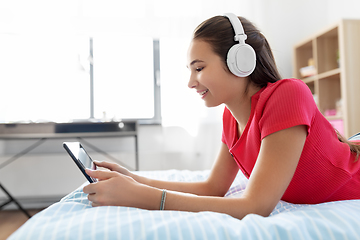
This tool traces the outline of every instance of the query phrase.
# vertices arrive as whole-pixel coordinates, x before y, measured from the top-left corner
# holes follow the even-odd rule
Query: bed
[[[82,192],[83,184],[59,201],[35,215],[9,237],[9,240],[22,239],[186,239],[294,239],[360,239],[360,200],[353,200],[333,202],[314,205],[291,204],[281,200],[268,218],[253,214],[248,215],[240,221],[228,215],[211,212],[201,212],[197,213],[174,211],[151,211],[134,208],[106,206],[93,208],[87,199],[87,195]],[[182,181],[198,181],[207,178],[209,171],[166,170],[167,171],[148,171],[138,172],[139,174],[156,179]],[[247,180],[240,172],[225,197],[235,197],[240,196],[247,184]]]

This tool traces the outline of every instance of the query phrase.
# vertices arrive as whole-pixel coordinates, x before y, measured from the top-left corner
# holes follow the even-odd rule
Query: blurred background
[[[263,32],[272,47],[280,72],[285,79],[293,76],[293,45],[344,18],[360,18],[360,2],[356,0],[218,0],[139,0],[135,1],[113,0],[0,0],[0,123],[29,123],[86,121],[90,119],[98,121],[117,121],[129,119],[138,121],[139,167],[140,171],[173,169],[202,170],[210,169],[219,149],[221,138],[223,106],[207,109],[198,95],[187,87],[189,72],[186,66],[186,54],[192,33],[196,26],[208,18],[228,12],[248,18]],[[27,206],[44,205],[58,199],[84,183],[85,179],[62,148],[62,142],[69,139],[51,139],[21,158],[0,169],[0,182],[4,185]],[[104,138],[86,139],[127,165],[134,169],[135,148],[133,138]],[[0,164],[32,144],[34,140],[0,140]],[[93,151],[89,151],[94,159],[107,160],[105,156]],[[0,200],[6,197],[0,192]]]

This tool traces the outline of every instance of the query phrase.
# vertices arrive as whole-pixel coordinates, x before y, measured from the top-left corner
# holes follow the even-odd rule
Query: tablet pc
[[[75,163],[79,168],[86,178],[90,183],[97,182],[97,180],[96,179],[91,177],[87,174],[86,175],[85,169],[87,168],[95,170],[96,166],[93,162],[91,158],[87,153],[83,147],[80,142],[65,142],[64,141],[63,146]]]

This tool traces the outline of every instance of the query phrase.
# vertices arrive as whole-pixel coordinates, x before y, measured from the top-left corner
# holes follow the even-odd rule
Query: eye
[[[199,72],[203,70],[205,68],[203,67],[199,67],[195,69],[197,70],[195,71]]]

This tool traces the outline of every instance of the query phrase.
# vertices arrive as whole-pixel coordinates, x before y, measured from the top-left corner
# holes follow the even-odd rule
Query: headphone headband
[[[245,42],[246,38],[247,40],[247,36],[245,33],[241,23],[239,19],[235,14],[231,13],[225,13],[224,16],[228,18],[233,28],[235,33],[234,40],[240,42]]]

